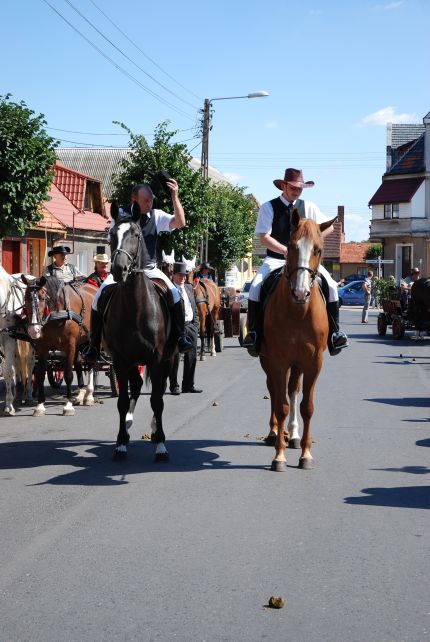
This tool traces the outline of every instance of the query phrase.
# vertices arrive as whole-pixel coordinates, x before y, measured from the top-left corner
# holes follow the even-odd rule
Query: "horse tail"
[[[145,368],[145,374],[144,372],[145,380],[145,386],[148,387],[148,386],[151,382],[151,376],[150,369],[148,365],[146,365]]]

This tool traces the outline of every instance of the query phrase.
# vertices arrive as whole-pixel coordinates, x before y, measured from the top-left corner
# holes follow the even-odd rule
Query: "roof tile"
[[[373,196],[369,202],[369,206],[374,205],[395,203],[410,202],[412,198],[424,180],[424,177],[417,177],[413,178],[404,178],[389,180],[384,180],[382,184]]]

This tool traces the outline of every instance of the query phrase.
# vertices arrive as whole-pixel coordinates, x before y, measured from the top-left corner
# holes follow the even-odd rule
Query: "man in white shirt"
[[[256,225],[255,232],[259,235],[262,245],[267,248],[267,254],[253,281],[249,292],[248,307],[248,333],[243,342],[243,347],[247,348],[250,356],[258,356],[262,329],[262,313],[259,302],[261,286],[265,278],[274,270],[285,265],[288,253],[288,245],[290,237],[291,217],[293,208],[298,210],[300,217],[311,219],[320,224],[328,220],[314,203],[299,199],[303,189],[315,186],[313,181],[304,182],[302,171],[291,168],[285,170],[284,178],[274,180],[274,185],[283,192],[281,196],[263,204],[260,209]],[[319,271],[320,275],[326,282],[328,289],[327,311],[329,324],[329,334],[328,347],[331,355],[337,355],[341,349],[348,346],[347,336],[339,330],[339,310],[337,285],[324,267],[320,266]],[[333,227],[329,227],[322,236],[332,233]]]
[[[195,388],[194,381],[197,358],[197,341],[199,325],[198,313],[192,286],[191,284],[185,284],[187,272],[187,265],[182,262],[174,263],[172,278],[173,283],[179,292],[184,305],[185,319],[185,331],[187,335],[191,340],[193,344],[192,348],[186,351],[184,355],[184,363],[182,383],[182,393],[201,393],[203,390]],[[169,376],[171,394],[176,395],[180,395],[180,390],[178,382],[179,353],[177,352],[174,358]]]

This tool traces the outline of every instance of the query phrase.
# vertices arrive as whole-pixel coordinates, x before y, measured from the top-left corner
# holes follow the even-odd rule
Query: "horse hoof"
[[[63,416],[73,416],[75,415],[75,411],[74,408],[64,408],[63,411]]]
[[[299,463],[299,468],[305,470],[310,470],[314,468],[313,464],[313,460],[308,458],[300,458]]]
[[[86,406],[93,406],[95,405],[95,401],[93,397],[89,397],[85,399],[83,405]]]
[[[167,452],[163,453],[157,453],[155,456],[154,461],[157,463],[164,463],[169,461],[169,453]]]
[[[45,411],[40,409],[37,409],[37,408],[33,411],[32,416],[35,417],[40,417],[45,415]]]
[[[271,470],[277,472],[286,472],[287,470],[287,465],[286,461],[280,460],[273,460],[271,466]]]
[[[122,461],[127,459],[127,450],[118,450],[118,448],[115,448],[114,451],[113,455],[113,459],[116,461]]]
[[[275,447],[276,443],[276,435],[272,434],[269,434],[264,440],[267,446],[274,447]]]
[[[298,438],[292,438],[294,439],[289,439],[288,444],[288,448],[295,449],[300,449],[300,439]]]
[[[5,409],[3,414],[5,415],[3,416],[13,416],[15,415],[15,411],[12,407],[12,409]]]

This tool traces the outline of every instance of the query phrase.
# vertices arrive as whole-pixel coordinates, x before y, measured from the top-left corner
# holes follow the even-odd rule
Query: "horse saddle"
[[[151,279],[151,281],[154,285],[156,291],[162,300],[166,303],[168,308],[172,307],[174,303],[170,288],[168,286],[162,279]]]

